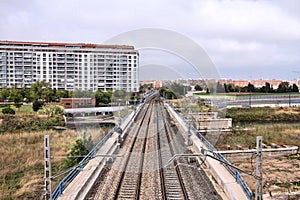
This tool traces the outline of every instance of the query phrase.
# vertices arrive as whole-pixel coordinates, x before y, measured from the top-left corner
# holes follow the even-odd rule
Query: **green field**
[[[11,105],[9,106],[17,112],[15,113],[34,113],[33,108],[32,110],[32,105],[23,105],[19,108],[17,108],[13,105]],[[2,112],[1,112],[4,107],[5,106],[1,106],[0,109],[0,114],[2,114]]]
[[[280,145],[295,145],[300,147],[300,123],[281,123],[283,122],[276,123],[238,123],[234,124],[233,129],[231,133],[221,135],[218,142],[216,146],[221,149],[228,145],[234,147],[238,145],[249,148],[254,148],[256,145],[256,136],[263,136],[263,142],[269,145],[273,143]]]
[[[265,98],[272,98],[288,96],[290,95],[294,97],[300,97],[300,93],[216,93],[208,94],[204,93],[202,94],[194,94],[194,96],[200,97],[205,99],[210,98],[227,98],[229,99],[242,97],[243,98],[249,98],[250,96],[254,98],[260,97]]]

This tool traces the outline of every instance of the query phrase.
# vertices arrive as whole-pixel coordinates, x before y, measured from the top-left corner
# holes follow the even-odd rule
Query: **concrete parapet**
[[[207,174],[218,186],[222,188],[223,191],[226,195],[228,199],[237,200],[247,200],[248,198],[241,187],[236,181],[235,179],[223,165],[218,161],[209,157],[205,157],[205,165],[209,168],[206,170],[204,170]],[[165,104],[165,106],[173,119],[177,122],[177,126],[181,133],[187,133],[188,129],[188,128],[184,120],[167,104]],[[192,133],[191,137],[192,145],[192,146],[191,150],[195,153],[201,153],[201,149],[208,149],[204,143],[194,134]],[[188,134],[183,134],[183,136],[186,140],[187,135]]]
[[[68,186],[63,193],[61,197],[57,198],[60,200],[64,200],[85,199],[87,195],[93,186],[98,177],[101,173],[109,159],[102,157],[96,157],[89,162]],[[110,138],[106,142],[98,151],[97,154],[102,155],[112,155],[120,145],[118,142],[119,141],[120,133],[114,132]],[[130,125],[136,112],[131,112],[127,117],[120,126],[123,131],[122,134],[126,134],[126,130]]]
[[[106,158],[102,157],[96,157],[89,162],[75,178],[68,186],[64,192],[63,192],[62,196],[57,199],[61,200],[84,199],[93,185],[99,175],[103,169],[106,163]],[[104,146],[99,149],[98,154],[107,155],[113,154],[114,151],[117,146],[116,144],[117,138],[118,133],[113,133],[112,137],[108,139]]]

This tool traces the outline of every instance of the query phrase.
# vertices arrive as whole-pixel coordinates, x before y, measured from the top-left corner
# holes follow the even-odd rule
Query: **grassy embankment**
[[[75,131],[68,130],[61,133],[50,130],[53,126],[59,126],[63,125],[63,121],[62,116],[48,117],[45,115],[41,116],[33,112],[30,105],[22,105],[19,109],[12,108],[16,110],[16,115],[6,115],[0,114],[0,191],[0,199],[41,199],[43,190],[44,163],[43,160],[43,138],[45,134],[50,134],[52,156],[64,156],[68,154],[78,138],[78,133]],[[104,128],[100,130],[86,130],[86,136],[91,135],[93,140],[95,143],[101,140],[108,130]],[[52,176],[64,168],[64,159],[52,159]],[[53,187],[53,189],[60,180],[55,178]]]
[[[42,194],[44,166],[43,159],[43,140],[44,134],[50,134],[51,148],[51,152],[56,155],[66,155],[70,148],[77,138],[77,133],[74,131],[66,131],[62,133],[58,133],[53,131],[48,131],[46,132],[16,133],[4,134],[0,135],[0,155],[1,153],[0,162],[0,199],[40,199]],[[61,169],[63,160],[61,159],[52,159],[52,173],[55,174]]]
[[[226,117],[229,117],[233,119],[233,128],[232,133],[228,134],[222,136],[222,146],[227,145],[240,145],[246,147],[254,147],[256,140],[256,136],[261,135],[265,144],[277,143],[275,144],[295,145],[300,146],[300,108],[275,108],[265,107],[263,108],[232,108],[226,110]]]
[[[300,108],[267,108],[235,108],[227,109],[226,116],[233,118],[233,128],[232,133],[220,135],[219,142],[217,148],[221,149],[228,145],[234,148],[239,145],[245,148],[255,148],[256,144],[256,136],[262,135],[264,143],[270,145],[272,142],[280,145],[295,145],[300,147]],[[265,194],[269,191],[273,193],[299,191],[300,187],[300,155],[264,159],[263,164],[264,188]],[[244,161],[233,162],[233,164],[247,171],[254,172],[255,164],[251,164],[250,160]],[[254,192],[255,189],[255,181],[253,177],[246,175],[243,176]]]

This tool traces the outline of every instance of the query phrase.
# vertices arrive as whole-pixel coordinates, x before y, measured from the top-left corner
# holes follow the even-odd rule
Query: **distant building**
[[[60,104],[62,104],[66,109],[73,108],[78,108],[91,107],[95,107],[96,103],[96,100],[91,98],[61,98],[60,100]]]
[[[270,85],[273,89],[277,89],[281,82],[282,84],[283,80],[279,80],[273,79],[269,80],[265,79],[249,80],[239,79],[240,80],[225,79],[221,79],[219,82],[222,84],[226,83],[227,84],[231,84],[235,86],[244,87],[248,86],[249,83],[253,84],[256,87],[260,88],[264,86],[265,86],[266,82],[270,83]]]
[[[300,86],[300,79],[295,79],[291,81],[290,80],[290,84],[296,84],[299,88]]]
[[[37,42],[0,41],[0,88],[6,86],[11,87],[16,84],[19,87],[30,87],[35,81],[44,81],[50,83],[51,87],[57,89],[73,90],[77,89],[94,91],[99,89],[103,91],[121,89],[130,92],[134,92],[138,91],[138,81],[139,53],[133,46],[119,45],[86,44],[78,43],[59,43]]]
[[[151,87],[152,88],[157,89],[163,86],[163,81],[159,80],[151,80],[147,81],[140,81],[140,86],[147,85]]]

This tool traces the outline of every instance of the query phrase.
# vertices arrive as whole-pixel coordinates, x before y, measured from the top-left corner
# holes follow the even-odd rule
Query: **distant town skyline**
[[[299,11],[300,1],[292,0],[257,1],[253,0],[242,1],[194,0],[188,2],[177,0],[154,0],[141,2],[136,0],[118,1],[88,0],[84,1],[74,0],[54,0],[50,1],[34,0],[22,1],[18,0],[0,1],[0,10],[1,14],[0,23],[1,28],[0,35],[0,40],[29,41],[76,42],[91,43],[102,43],[114,36],[132,30],[152,27],[175,31],[190,38],[199,44],[207,53],[219,72],[220,78],[267,79],[275,79],[292,80],[300,77],[300,15]],[[163,54],[155,58],[151,64],[161,65],[162,61],[166,61],[162,64],[170,68],[180,63],[174,63],[174,59]],[[150,66],[147,60],[151,60],[151,54],[146,53],[140,57],[142,65]],[[178,74],[186,78],[187,74]],[[171,73],[161,73],[165,76]],[[158,74],[152,73],[153,76]]]
[[[300,79],[297,79],[289,81],[277,79],[254,79],[250,80],[242,79],[196,79],[187,78],[189,79],[185,79],[165,80],[148,80],[140,81],[139,84],[140,86],[147,85],[152,85],[153,88],[157,89],[161,87],[167,86],[174,82],[183,85],[195,86],[196,85],[206,85],[209,83],[219,83],[222,85],[226,84],[230,84],[234,86],[245,87],[247,87],[250,82],[255,87],[260,88],[266,85],[266,83],[269,83],[272,88],[277,89],[279,85],[283,82],[288,82],[291,87],[294,84],[300,87]]]

